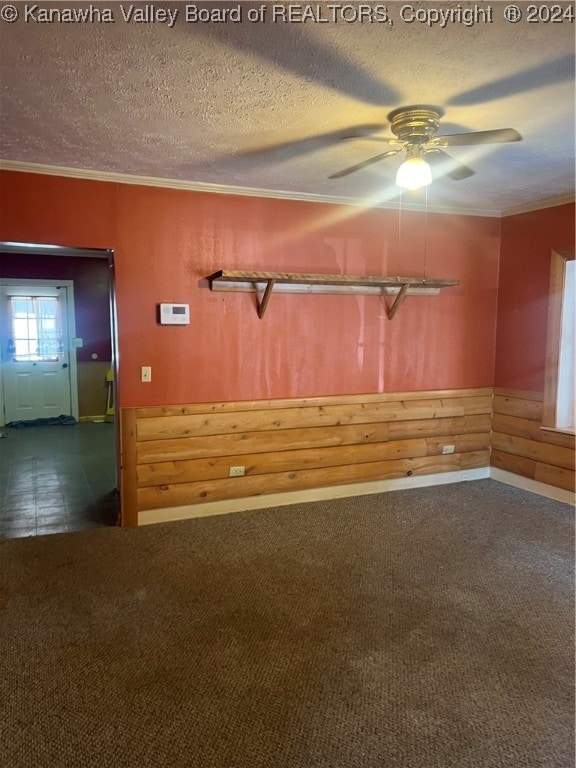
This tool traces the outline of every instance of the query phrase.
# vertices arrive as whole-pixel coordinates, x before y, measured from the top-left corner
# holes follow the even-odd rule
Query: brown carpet
[[[0,765],[4,768],[388,768],[567,768],[574,765],[573,518],[572,508],[487,480],[186,521],[132,530],[105,529],[1,542],[0,559],[3,584],[0,600]]]

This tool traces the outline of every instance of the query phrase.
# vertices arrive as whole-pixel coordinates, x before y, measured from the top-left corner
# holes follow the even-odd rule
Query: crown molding
[[[530,212],[563,205],[573,203],[576,201],[576,196],[572,194],[543,200],[504,210],[501,214],[502,218]]]
[[[0,170],[83,179],[87,180],[157,187],[171,189],[229,195],[244,196],[341,205],[398,210],[400,206],[397,202],[378,200],[369,200],[343,196],[333,196],[290,191],[274,190],[163,178],[51,165],[0,159]],[[543,200],[503,210],[485,209],[465,209],[448,206],[438,206],[430,205],[426,208],[402,200],[402,211],[408,211],[462,215],[501,218],[558,206],[575,202],[576,196],[572,194]]]
[[[0,159],[0,170],[82,179],[87,180],[156,187],[171,189],[229,195],[266,198],[361,207],[399,210],[399,203],[383,200],[371,200],[342,196],[333,196],[299,192],[246,187],[154,177],[143,176],[89,169],[74,168]],[[493,217],[497,218],[501,216],[500,210],[466,209],[449,206],[417,205],[402,200],[401,211],[408,211],[470,216]]]

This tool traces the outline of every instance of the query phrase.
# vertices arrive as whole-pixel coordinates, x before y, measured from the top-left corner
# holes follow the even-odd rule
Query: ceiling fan
[[[341,140],[363,140],[386,144],[390,149],[331,175],[330,179],[340,178],[362,169],[389,157],[405,152],[406,158],[398,170],[396,185],[413,190],[432,183],[432,173],[428,160],[438,167],[442,175],[446,175],[455,180],[461,180],[472,176],[475,172],[445,152],[444,148],[519,141],[523,138],[516,130],[509,128],[436,136],[444,110],[438,107],[429,105],[412,105],[394,110],[388,116],[391,131],[396,138],[388,138],[371,135],[345,136]]]

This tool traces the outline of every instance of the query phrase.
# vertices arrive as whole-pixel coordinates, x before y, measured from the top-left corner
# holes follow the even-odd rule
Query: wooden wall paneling
[[[119,413],[120,429],[120,502],[120,522],[123,527],[129,527],[138,525],[137,469],[136,433],[137,421],[135,408],[122,408]]]
[[[556,445],[560,445],[574,450],[576,446],[576,436],[566,431],[558,431],[554,429],[543,427],[540,431],[539,439],[543,442],[551,443]]]
[[[531,400],[499,395],[495,395],[493,401],[493,412],[500,414],[509,415],[541,422],[543,405],[541,400]]]
[[[498,450],[532,459],[556,466],[563,467],[569,469],[574,469],[575,455],[573,450],[559,446],[541,442],[512,435],[505,435],[494,431],[492,438],[492,447]]]
[[[137,444],[138,463],[157,462],[249,453],[289,450],[310,447],[321,447],[369,442],[383,442],[389,439],[403,439],[423,437],[490,433],[490,413],[478,415],[420,420],[394,423],[384,422],[360,425],[348,425],[254,432],[243,432],[234,434],[142,441]]]
[[[475,468],[489,465],[567,489],[573,487],[574,447],[571,435],[541,430],[542,394],[498,389],[493,398],[486,388],[466,391],[413,393],[200,404],[154,408],[124,409],[121,435],[127,450],[123,450],[123,525],[134,524],[139,510],[179,506],[264,494]],[[229,478],[230,466],[244,466],[245,476]],[[454,445],[454,454],[442,454],[445,445]]]
[[[442,390],[350,395],[344,395],[304,398],[291,398],[248,401],[234,401],[214,403],[202,403],[182,405],[141,407],[136,409],[138,419],[157,417],[253,410],[264,410],[329,405],[361,404],[379,402],[393,402],[430,399],[484,397],[492,397],[492,387],[477,388],[454,390]]]
[[[555,486],[573,492],[575,491],[575,475],[573,471],[561,467],[553,466],[539,462],[536,465],[534,479],[540,482]]]
[[[229,477],[229,466],[241,463],[245,468],[245,475],[258,475],[325,467],[332,467],[358,463],[365,463],[396,458],[409,458],[427,456],[426,439],[381,443],[328,447],[320,451],[316,448],[292,451],[252,454],[244,454],[239,458],[235,456],[233,462],[229,456],[215,458],[141,465],[138,469],[139,487],[165,483],[186,482]]]
[[[490,436],[489,432],[467,434],[448,434],[438,437],[429,437],[426,439],[427,451],[427,455],[438,455],[442,454],[444,446],[449,445],[453,445],[456,454],[489,450],[490,446]]]
[[[240,458],[227,456],[213,458],[141,464],[138,468],[138,487],[229,477],[230,466],[240,463],[245,467],[245,475],[260,475],[285,471],[363,463],[400,458],[412,458],[442,454],[442,447],[447,444],[454,444],[456,453],[484,450],[489,449],[489,434],[485,434],[438,438],[426,438],[377,443],[327,447],[320,451],[316,448],[302,450],[252,454],[244,454]]]
[[[574,436],[569,434],[542,429],[539,422],[518,417],[502,415],[495,413],[492,422],[493,431],[509,435],[513,435],[541,442],[549,443],[569,448],[574,448]]]
[[[358,406],[349,405],[317,406],[229,413],[154,417],[139,419],[137,437],[139,441],[263,430],[290,429],[318,426],[332,426],[344,424],[358,424],[375,422],[471,415],[491,412],[491,398],[487,396],[465,398],[446,398],[439,400],[430,399],[411,401],[365,403]]]
[[[466,452],[459,454],[457,454],[459,458],[459,469],[462,470],[474,469],[488,467],[490,462],[490,449]]]
[[[124,508],[124,524],[132,524],[138,511],[273,493],[484,467],[489,465],[492,389],[480,389],[359,396],[201,404],[148,408],[124,409],[122,435],[128,449],[123,451]],[[245,476],[229,478],[230,466],[244,466]],[[454,454],[442,454],[446,445],[454,445]]]
[[[536,392],[525,390],[495,387],[493,390],[493,396],[501,396],[505,398],[519,399],[524,400],[531,400],[539,402],[543,402],[544,398],[543,394],[540,392]]]
[[[574,490],[575,442],[574,435],[542,428],[543,414],[543,395],[539,393],[528,393],[520,391],[495,389],[491,442],[492,447],[491,464],[500,469],[530,478],[539,482],[572,491]]]
[[[289,450],[312,447],[320,448],[368,442],[384,442],[388,440],[388,423],[377,423],[366,425],[355,425],[291,429],[257,432],[244,432],[232,434],[147,441],[138,442],[138,459],[139,463],[195,458],[240,455],[246,453],[254,453]]]
[[[536,461],[522,456],[506,453],[493,448],[491,452],[491,465],[503,470],[526,477],[534,479],[536,465]]]
[[[461,466],[461,457],[457,454],[404,459],[280,473],[211,480],[195,483],[167,484],[137,489],[140,510],[180,506],[188,504],[259,495],[275,492],[290,491],[377,480],[458,470]],[[487,451],[468,454],[467,466],[486,466]]]
[[[537,461],[524,457],[510,454],[494,449],[491,455],[491,464],[500,469],[569,491],[575,491],[575,478],[574,471]]]
[[[396,439],[424,436],[447,435],[460,435],[472,433],[490,432],[491,410],[487,410],[486,413],[456,417],[440,417],[410,421],[391,422],[388,424],[389,440]]]
[[[107,406],[107,390],[106,375],[111,366],[111,362],[77,362],[79,414],[80,418],[99,416],[105,417]]]

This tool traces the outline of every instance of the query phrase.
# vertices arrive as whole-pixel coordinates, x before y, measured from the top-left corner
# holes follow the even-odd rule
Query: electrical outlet
[[[229,477],[240,477],[245,475],[245,467],[243,466],[234,466],[229,468]]]
[[[442,448],[442,454],[444,455],[449,454],[453,454],[455,450],[455,445],[451,444],[452,445],[444,445]]]
[[[152,370],[150,366],[142,366],[141,369],[141,382],[148,383],[152,382],[151,381],[152,374]]]

